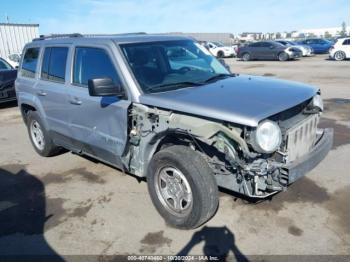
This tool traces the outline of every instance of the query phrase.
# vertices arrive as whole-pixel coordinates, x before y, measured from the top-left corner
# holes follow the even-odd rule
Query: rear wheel
[[[288,54],[284,52],[280,52],[282,53],[279,53],[278,58],[279,61],[287,61],[289,58]]]
[[[188,147],[184,146],[171,146],[156,153],[152,159],[148,169],[147,180],[149,192],[153,203],[158,211],[167,223],[175,227],[185,229],[196,228],[210,219],[214,214],[218,206],[218,188],[212,171],[204,159],[200,154]]]
[[[340,61],[345,60],[346,56],[344,52],[342,51],[337,51],[334,55],[334,59],[338,61]]]
[[[39,116],[37,112],[33,111],[30,111],[27,116],[27,122],[26,120],[29,136],[32,144],[37,153],[42,156],[46,157],[53,156],[59,153],[61,148],[56,146],[53,142],[45,128],[42,121]]]
[[[251,59],[251,57],[249,53],[244,53],[242,56],[242,60],[245,61],[250,61]]]

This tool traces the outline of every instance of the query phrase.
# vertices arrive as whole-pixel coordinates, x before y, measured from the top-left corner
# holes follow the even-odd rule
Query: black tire
[[[334,58],[336,61],[340,61],[345,60],[346,56],[346,54],[342,51],[338,51],[334,54]]]
[[[215,213],[218,207],[218,188],[212,171],[202,156],[190,148],[185,146],[176,145],[165,148],[154,155],[149,165],[147,175],[147,183],[150,196],[155,207],[168,224],[177,228],[184,229],[190,229],[198,227],[209,220]],[[162,200],[156,183],[158,174],[167,167],[172,167],[180,171],[189,184],[192,197],[191,206],[189,210],[184,215],[180,213],[174,215]],[[185,182],[181,180],[180,184],[184,184]]]
[[[217,57],[220,58],[224,58],[224,53],[221,51],[220,50],[217,54]]]
[[[278,60],[281,61],[285,61],[289,60],[289,56],[286,52],[282,52],[278,54]]]
[[[246,53],[242,54],[242,60],[245,61],[250,61],[251,59],[251,55],[249,53]]]
[[[36,152],[40,155],[44,157],[47,157],[54,156],[60,153],[61,149],[61,148],[55,145],[49,135],[39,115],[36,111],[31,111],[27,114],[26,121],[27,127],[30,140]],[[40,129],[42,133],[44,143],[41,144],[43,144],[43,148],[39,148],[34,140],[32,133],[33,126],[36,122],[38,124],[37,125]]]

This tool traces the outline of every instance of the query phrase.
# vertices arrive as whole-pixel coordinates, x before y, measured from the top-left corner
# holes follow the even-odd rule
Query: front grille
[[[287,140],[287,146],[288,162],[294,161],[308,153],[313,147],[316,140],[316,135],[317,127],[319,120],[319,116],[316,114],[310,116],[302,121],[297,125],[287,130],[286,134]]]

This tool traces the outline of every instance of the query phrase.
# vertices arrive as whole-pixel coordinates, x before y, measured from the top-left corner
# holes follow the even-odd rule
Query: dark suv
[[[0,58],[0,103],[2,103],[16,100],[16,96],[14,84],[17,76],[17,70],[13,68],[10,64],[5,61],[4,59]]]

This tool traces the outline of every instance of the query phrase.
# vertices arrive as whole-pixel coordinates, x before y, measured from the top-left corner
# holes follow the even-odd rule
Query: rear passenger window
[[[22,76],[26,77],[35,78],[36,69],[39,55],[40,48],[28,48],[25,53],[22,64],[21,73]]]
[[[346,39],[348,40],[344,40],[343,45],[350,45],[350,39]]]
[[[114,66],[108,54],[104,49],[97,48],[81,47],[77,47],[75,53],[74,65],[73,74],[73,83],[80,85],[87,85],[89,79],[99,78],[103,78],[107,77],[112,79],[115,84],[120,84],[120,81]]]
[[[41,79],[46,80],[58,82],[64,82],[65,80],[66,61],[67,61],[68,48],[66,47],[49,47],[45,49],[41,74]]]

